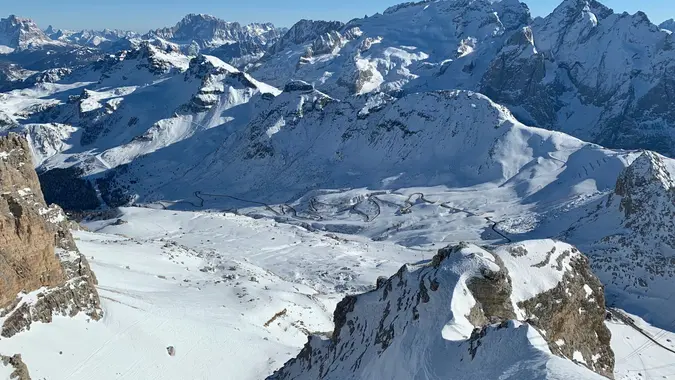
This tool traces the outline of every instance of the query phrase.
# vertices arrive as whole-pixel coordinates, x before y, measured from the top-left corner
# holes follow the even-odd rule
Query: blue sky
[[[159,27],[173,25],[187,13],[206,13],[231,21],[249,22],[260,21],[269,21],[281,26],[290,26],[296,21],[302,18],[315,19],[331,19],[344,21],[383,11],[386,7],[406,0],[340,0],[336,1],[314,0],[121,0],[0,0],[0,6],[3,16],[11,14],[32,18],[43,28],[50,24],[60,28],[78,29],[85,28],[115,28],[136,30],[142,32]],[[657,23],[669,18],[675,18],[675,0],[600,0],[606,5],[618,11],[627,11],[631,13],[641,10],[648,14],[651,20]],[[546,15],[563,0],[526,0],[534,15]]]

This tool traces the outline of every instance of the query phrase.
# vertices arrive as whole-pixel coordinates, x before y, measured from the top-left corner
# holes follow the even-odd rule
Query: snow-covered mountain
[[[411,92],[455,88],[479,91],[508,106],[523,122],[541,127],[560,130],[586,140],[618,148],[647,148],[671,154],[674,118],[667,96],[675,53],[671,47],[673,37],[650,22],[644,13],[617,14],[596,1],[566,0],[545,18],[531,19],[527,6],[517,1],[465,0],[409,3],[393,7],[371,17],[353,20],[335,32],[330,48],[321,50],[319,54],[307,54],[312,44],[311,40],[289,47],[260,63],[252,72],[261,80],[279,86],[291,79],[301,79],[312,83],[320,90],[336,98],[376,91],[383,91],[396,96]]]
[[[58,44],[46,35],[31,19],[21,18],[11,15],[6,18],[0,19],[0,53],[5,54],[17,50],[22,50],[41,47],[45,45],[53,45]]]
[[[98,181],[105,194],[127,195],[119,199],[103,198],[112,205],[123,204],[133,199],[140,202],[191,198],[194,191],[217,193],[224,188],[233,196],[260,200],[272,204],[299,198],[312,189],[366,188],[381,190],[420,186],[466,187],[479,185],[502,186],[517,189],[518,196],[531,195],[557,179],[554,173],[565,178],[570,187],[585,180],[576,176],[588,159],[619,160],[617,154],[559,133],[527,127],[517,122],[507,109],[492,102],[483,95],[461,91],[432,92],[408,95],[398,100],[381,96],[355,98],[344,101],[335,100],[302,82],[290,82],[279,97],[259,96],[249,102],[256,113],[250,115],[248,123],[226,131],[220,128],[218,143],[205,145],[204,139],[192,139],[138,159],[126,167],[108,173],[108,179]],[[546,176],[533,183],[529,179],[539,174]],[[179,152],[201,152],[187,158]],[[159,176],[148,176],[159,171],[167,174]],[[597,186],[602,186],[603,180],[598,178]],[[567,167],[559,164],[569,160]]]
[[[52,39],[31,20],[10,15],[6,18],[0,19],[0,65],[14,65],[18,70],[39,71],[48,70],[56,68],[72,68],[96,60],[100,55],[97,50]],[[25,87],[20,83],[6,83],[2,91],[17,87]]]
[[[189,14],[174,26],[155,30],[148,33],[142,38],[147,39],[157,38],[174,43],[182,47],[186,53],[193,55],[200,53],[211,54],[218,57],[227,62],[238,64],[244,64],[261,56],[268,47],[273,45],[281,36],[285,30],[277,28],[272,23],[255,23],[247,25],[242,25],[236,22],[228,22],[212,16],[203,14]]]
[[[492,378],[507,374],[519,379],[570,379],[668,377],[669,347],[675,350],[669,317],[675,245],[675,165],[670,157],[675,116],[670,99],[673,63],[672,34],[651,23],[644,14],[617,14],[594,0],[565,0],[547,17],[532,19],[526,5],[514,0],[448,0],[405,3],[349,23],[302,20],[286,31],[269,24],[243,25],[204,15],[189,14],[174,27],[158,29],[143,36],[117,31],[40,31],[51,42],[6,49],[0,60],[0,134],[16,131],[27,138],[46,200],[57,203],[76,216],[86,216],[89,232],[76,234],[94,269],[101,272],[102,304],[113,311],[101,323],[57,319],[57,330],[41,325],[0,342],[0,373],[16,352],[41,379],[59,371],[78,379],[95,377],[104,362],[112,375],[145,378],[161,375],[168,379],[234,377],[245,379],[281,379],[444,378]],[[85,343],[52,361],[53,347],[70,335]],[[299,356],[282,366],[300,351],[308,335],[313,336]],[[334,327],[329,314],[345,295],[337,310]],[[333,330],[332,337],[309,333]]]
[[[675,228],[672,222],[675,217],[675,161],[651,152],[644,152],[620,175],[614,192],[588,206],[588,214],[572,225],[562,236],[568,241],[575,241],[586,249],[593,260],[593,269],[606,285],[610,303],[640,313],[656,324],[666,326],[670,323],[673,310],[669,301],[672,296],[672,282],[675,275]]]
[[[125,39],[131,39],[140,37],[139,33],[131,31],[113,29],[93,30],[85,30],[75,31],[60,29],[54,29],[50,24],[44,33],[52,39],[78,45],[97,48],[105,49],[109,50],[115,47],[115,42]]]
[[[609,346],[610,334],[604,323],[605,316],[602,286],[590,271],[587,261],[574,247],[548,240],[526,242],[491,250],[465,244],[440,250],[428,265],[402,267],[393,277],[379,281],[377,290],[357,296],[349,296],[339,303],[334,314],[335,330],[327,336],[312,335],[300,354],[268,379],[361,379],[496,379],[508,372],[509,377],[521,379],[600,379],[613,374],[614,356]],[[529,323],[514,321],[527,319]],[[514,367],[515,361],[523,364]]]
[[[334,22],[324,21],[302,20],[292,26],[274,45],[270,47],[269,52],[273,54],[281,52],[290,47],[293,47],[311,42],[325,34],[336,31],[344,26],[343,22],[332,21]]]

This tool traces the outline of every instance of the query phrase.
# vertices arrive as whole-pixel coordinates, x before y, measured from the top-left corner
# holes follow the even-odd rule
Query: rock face
[[[565,369],[565,378],[593,379],[613,376],[614,356],[609,344],[611,332],[604,326],[605,310],[602,284],[592,274],[585,257],[572,246],[550,240],[526,242],[497,248],[491,251],[472,245],[465,244],[440,250],[430,264],[420,267],[406,266],[390,279],[380,281],[376,291],[356,296],[349,296],[339,303],[334,314],[335,329],[330,337],[312,336],[297,358],[291,360],[268,379],[430,379],[429,369],[451,379],[497,378],[503,373],[511,360],[527,363],[509,372],[513,378],[546,379],[561,376],[555,371]],[[547,373],[532,371],[531,366],[543,365],[553,369]],[[547,345],[537,345],[533,342],[543,339]]]
[[[68,228],[68,223],[62,210],[57,206],[46,206],[31,160],[31,152],[27,141],[15,134],[0,139],[0,238],[3,242],[0,251],[2,258],[0,265],[0,316],[2,323],[2,335],[8,337],[30,327],[32,321],[50,322],[53,314],[75,315],[81,311],[96,319],[100,318],[101,313],[98,296],[94,287],[95,279],[89,268],[85,258],[79,253]]]
[[[10,379],[15,380],[31,380],[28,369],[26,365],[23,361],[21,355],[17,354],[12,356],[6,356],[0,355],[1,365],[8,366],[12,366],[14,369],[11,375],[10,374]]]
[[[592,259],[594,271],[607,286],[607,293],[612,303],[639,314],[657,324],[662,323],[668,324],[672,314],[665,310],[675,310],[671,306],[672,283],[675,273],[675,224],[675,163],[671,160],[652,152],[643,152],[620,176],[614,192],[593,205],[587,216],[582,218],[564,233],[563,238],[581,245]]]
[[[228,22],[209,15],[201,14],[188,14],[173,27],[158,29],[142,37],[146,39],[157,38],[174,43],[182,47],[185,52],[192,55],[199,53],[214,55],[227,62],[236,65],[243,64],[261,57],[264,51],[280,39],[285,29],[276,28],[272,23],[257,23],[246,25],[242,25],[236,22]]]
[[[303,19],[295,24],[269,49],[269,53],[273,54],[281,52],[285,49],[293,46],[311,42],[322,36],[338,30],[345,24],[335,21],[321,21],[307,20]]]
[[[10,15],[9,17],[0,19],[0,45],[15,49],[26,49],[52,43],[54,42],[31,20]]]

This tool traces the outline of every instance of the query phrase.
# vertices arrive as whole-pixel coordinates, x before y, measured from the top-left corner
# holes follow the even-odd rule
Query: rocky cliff
[[[3,243],[0,247],[0,311],[1,336],[8,337],[29,328],[33,321],[50,322],[54,314],[73,316],[83,311],[93,319],[99,319],[101,315],[99,300],[94,284],[96,280],[84,256],[79,253],[69,230],[68,222],[62,210],[57,205],[46,206],[37,176],[32,164],[30,148],[26,140],[14,133],[0,139],[0,239]]]
[[[271,376],[269,380],[296,379],[457,379],[496,378],[508,371],[513,378],[543,379],[558,378],[592,379],[613,376],[614,356],[609,344],[611,332],[604,326],[605,310],[603,287],[591,272],[585,257],[572,246],[550,240],[519,243],[490,250],[466,244],[441,249],[430,264],[419,266],[406,266],[387,281],[379,281],[377,290],[357,296],[349,296],[339,303],[334,314],[335,329],[330,336],[312,336],[300,354]],[[515,360],[524,363],[516,368],[509,367]],[[536,371],[543,366],[547,371]]]

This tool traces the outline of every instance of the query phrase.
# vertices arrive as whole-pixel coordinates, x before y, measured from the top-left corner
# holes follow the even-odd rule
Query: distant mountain
[[[326,35],[283,45],[250,70],[257,78],[279,87],[292,79],[300,79],[315,85],[320,91],[339,99],[371,92],[383,92],[397,97],[407,93],[458,88],[481,92],[499,103],[507,105],[520,120],[528,124],[562,131],[580,138],[614,148],[646,148],[666,154],[675,154],[675,116],[669,95],[675,76],[675,37],[651,23],[644,13],[618,14],[594,0],[564,0],[548,17],[533,19],[526,5],[517,1],[460,0],[456,1],[428,1],[401,4],[371,17],[356,19]],[[294,29],[304,30],[306,22],[302,21]],[[329,47],[315,51],[314,46]]]
[[[269,50],[272,54],[280,52],[287,48],[311,42],[317,38],[327,33],[341,29],[344,25],[344,23],[336,21],[324,21],[302,20],[292,26]]]
[[[0,53],[8,53],[14,50],[21,50],[33,48],[38,48],[45,45],[53,45],[58,44],[46,35],[31,19],[21,18],[11,15],[9,17],[0,19]]]
[[[665,21],[658,26],[662,29],[668,30],[672,32],[675,32],[675,19],[671,19]]]
[[[44,31],[51,39],[89,47],[108,47],[118,40],[136,38],[141,34],[131,31],[106,29],[100,30],[88,30],[74,31],[58,29],[54,29],[51,25]]]
[[[143,36],[144,39],[158,38],[181,46],[185,53],[195,55],[201,52],[215,55],[227,62],[236,63],[241,60],[245,62],[260,57],[266,49],[277,41],[285,30],[276,27],[270,23],[255,23],[247,25],[242,25],[236,22],[228,22],[210,15],[198,14],[189,14],[174,26],[155,30]]]

